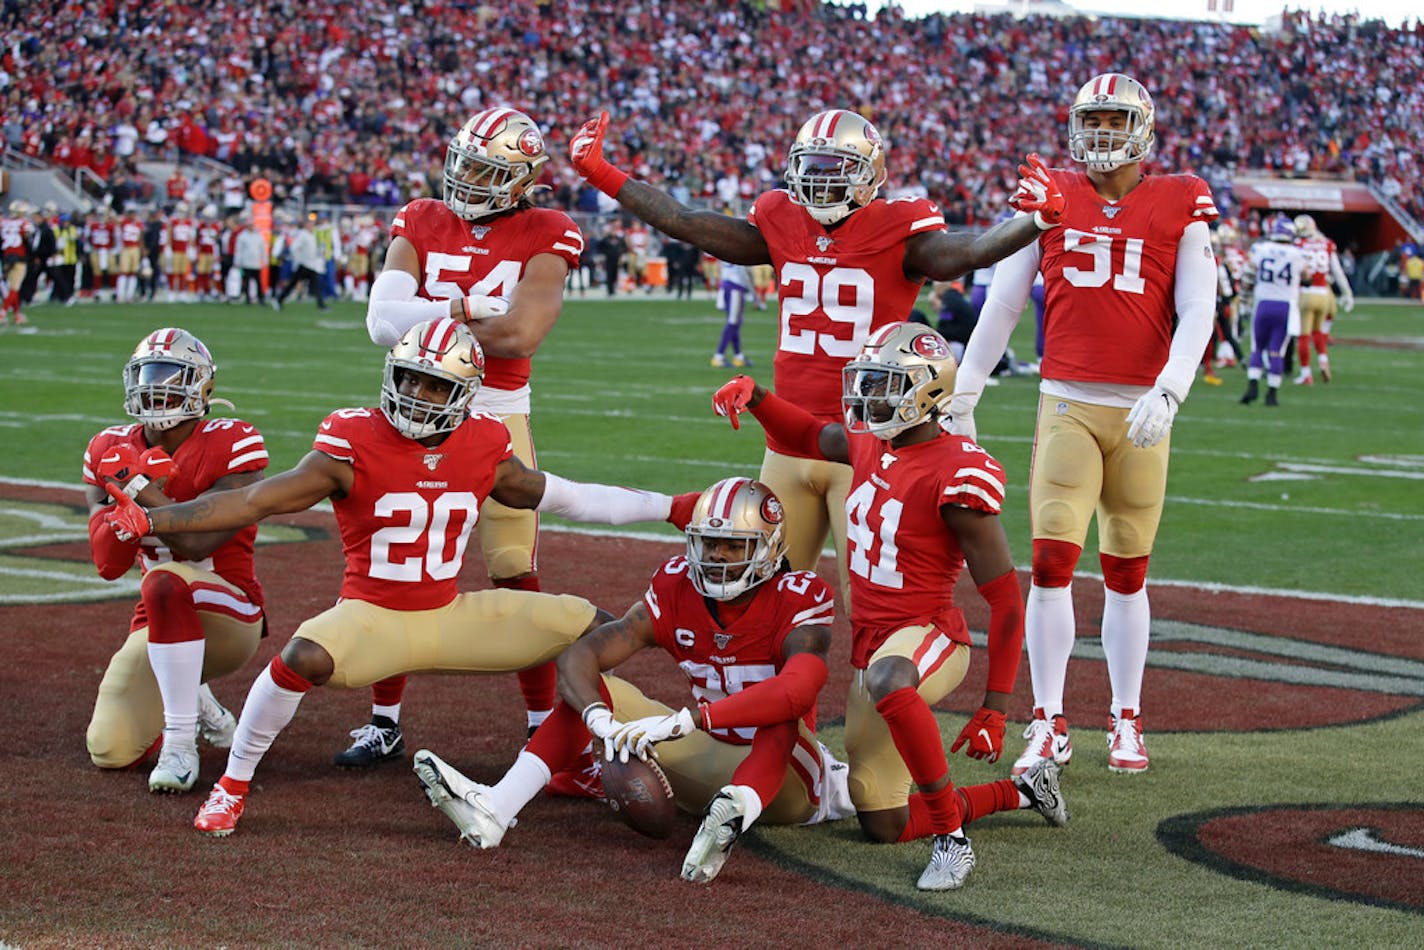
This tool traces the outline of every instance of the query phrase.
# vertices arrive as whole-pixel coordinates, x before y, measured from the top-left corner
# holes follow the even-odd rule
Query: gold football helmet
[[[690,577],[698,593],[719,601],[731,600],[773,576],[780,567],[786,551],[781,503],[765,484],[743,477],[722,479],[704,491],[694,507],[690,522],[685,530]]]
[[[1155,141],[1153,101],[1145,88],[1135,79],[1120,73],[1106,73],[1094,77],[1080,89],[1071,106],[1069,116],[1069,149],[1072,159],[1096,171],[1111,171],[1125,164],[1143,161],[1148,157]],[[1126,126],[1120,130],[1103,127],[1088,128],[1085,121],[1087,115],[1098,111],[1119,111],[1126,115]]]
[[[836,109],[818,113],[802,126],[789,152],[785,178],[791,198],[824,225],[836,223],[858,208],[874,200],[886,179],[887,144],[873,124],[858,114],[845,110]]]
[[[856,357],[843,368],[843,407],[847,432],[869,433],[888,441],[910,428],[934,417],[953,395],[957,364],[945,340],[933,330],[921,324],[902,322],[887,325],[873,333]]]
[[[1298,238],[1310,238],[1316,236],[1319,232],[1314,218],[1308,214],[1301,214],[1295,217],[1294,222],[1296,233]]]
[[[481,347],[467,326],[449,318],[440,318],[420,323],[410,329],[386,355],[381,410],[394,427],[409,438],[418,439],[453,431],[464,421],[470,403],[479,388],[485,370],[485,358]],[[420,374],[447,382],[451,388],[444,402],[435,402],[401,391],[401,384],[408,373]]]
[[[124,410],[131,417],[158,431],[168,430],[189,419],[201,418],[208,413],[212,396],[216,367],[208,350],[198,338],[185,330],[173,327],[156,330],[142,340],[122,370],[125,395]]]
[[[541,169],[549,160],[542,134],[532,119],[520,111],[499,107],[476,114],[465,123],[448,144],[444,172],[444,202],[449,209],[463,219],[473,221],[503,212],[513,207],[537,181]]]

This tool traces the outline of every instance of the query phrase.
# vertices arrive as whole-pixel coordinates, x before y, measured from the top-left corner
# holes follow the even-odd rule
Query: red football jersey
[[[26,259],[28,253],[29,238],[33,231],[33,226],[28,219],[21,217],[2,217],[0,221],[0,253],[6,258]]]
[[[172,456],[177,470],[165,484],[164,493],[175,502],[187,502],[209,490],[220,479],[231,474],[265,470],[270,460],[262,435],[254,426],[241,420],[218,418],[202,421]],[[252,525],[239,530],[208,558],[198,564],[243,590],[255,604],[263,605],[263,592],[254,572],[253,551],[258,527]],[[114,445],[127,442],[140,452],[149,448],[140,422],[106,428],[92,438],[84,453],[83,476],[85,483],[102,487],[103,483],[92,467]],[[140,549],[141,565],[144,571],[158,564],[174,561],[173,553],[155,537],[144,538]],[[146,612],[141,600],[136,607],[131,630],[147,624]]]
[[[954,505],[998,515],[1002,508],[1006,480],[1001,465],[981,447],[966,437],[941,432],[930,441],[895,449],[870,434],[848,434],[850,462],[853,468],[852,489],[847,498],[847,548],[851,598],[852,665],[863,670],[876,649],[896,630],[909,625],[933,624],[957,642],[970,643],[963,616],[953,602],[954,588],[965,561],[957,538],[943,522],[940,511],[943,505]]]
[[[564,212],[543,208],[524,208],[477,222],[467,222],[450,211],[441,200],[419,198],[403,207],[392,222],[390,237],[403,236],[416,248],[424,280],[417,293],[429,300],[446,300],[472,295],[510,297],[529,260],[540,254],[553,254],[563,259],[571,269],[576,269],[585,244],[577,225]],[[516,390],[527,384],[530,374],[530,360],[488,356],[482,386],[500,390]]]
[[[96,251],[107,250],[115,245],[115,226],[109,222],[95,221],[88,224],[86,230],[86,240],[91,249]]]
[[[946,230],[943,215],[933,203],[924,199],[875,200],[829,230],[820,224],[782,189],[761,194],[748,214],[748,221],[759,229],[769,249],[777,277],[780,302],[780,330],[774,362],[774,387],[778,394],[826,421],[841,421],[842,367],[857,354],[873,329],[908,318],[924,281],[911,279],[904,274],[904,246],[907,239],[917,234]],[[766,444],[782,454],[797,455],[768,435]]]
[[[199,254],[216,255],[220,236],[220,226],[213,222],[200,222],[197,228],[196,235],[196,241]]]
[[[1211,222],[1218,214],[1206,182],[1190,174],[1148,176],[1119,201],[1109,202],[1098,195],[1086,173],[1055,168],[1053,174],[1068,201],[1064,224],[1040,235],[1041,271],[1045,280],[1044,355],[1040,372],[1043,378],[1152,386],[1167,360],[1173,330],[1176,256],[1181,234],[1192,221]]]
[[[119,227],[120,241],[124,248],[141,247],[144,227],[143,221],[136,217],[127,217],[121,220]]]
[[[175,218],[168,223],[167,234],[167,244],[174,254],[188,253],[196,238],[196,223],[193,219],[185,218]]]
[[[697,592],[689,576],[687,558],[680,556],[668,560],[652,579],[643,599],[653,622],[657,642],[672,656],[688,679],[693,694],[699,702],[713,702],[778,674],[783,665],[782,644],[789,631],[799,626],[828,626],[833,622],[834,604],[830,587],[813,573],[801,571],[783,571],[759,585],[756,595],[737,618],[725,626],[712,616],[704,597]],[[722,741],[734,744],[750,744],[755,735],[755,726],[731,729],[714,729],[710,734]],[[807,725],[814,729],[815,707],[804,716]]]
[[[1322,234],[1296,242],[1306,253],[1307,267],[1310,275],[1307,281],[1302,284],[1302,289],[1328,290],[1330,286],[1331,260],[1337,253],[1335,242]]]
[[[345,572],[340,596],[396,610],[423,610],[444,606],[458,595],[457,579],[480,506],[492,489],[498,464],[513,455],[508,429],[496,417],[474,412],[438,446],[430,448],[399,433],[376,407],[337,410],[323,421],[312,448],[354,466],[352,493],[333,503],[345,554]]]

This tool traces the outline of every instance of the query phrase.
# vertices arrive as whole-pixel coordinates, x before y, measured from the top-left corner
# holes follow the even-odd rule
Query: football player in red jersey
[[[366,325],[373,341],[388,348],[417,322],[443,316],[466,322],[487,354],[488,366],[473,408],[498,417],[510,430],[516,457],[529,467],[536,464],[529,419],[531,359],[560,316],[566,274],[578,266],[585,242],[576,224],[563,211],[534,207],[529,198],[549,158],[538,126],[524,113],[501,106],[473,115],[448,143],[442,200],[418,199],[403,207],[393,220],[383,269],[371,286]],[[485,508],[479,539],[487,571],[496,587],[538,592],[537,561],[538,517],[533,511],[509,509],[496,501]],[[359,767],[403,755],[399,718],[404,681],[398,678],[373,688],[373,722],[353,732],[354,744],[336,758],[339,765]],[[552,663],[520,673],[531,733],[556,703],[555,669]],[[573,782],[557,786],[563,793],[578,794]]]
[[[764,484],[739,476],[719,481],[701,494],[686,529],[687,551],[661,565],[640,601],[566,650],[558,659],[561,704],[535,734],[509,771],[493,787],[474,783],[429,750],[415,755],[415,770],[430,799],[460,830],[462,839],[481,849],[497,847],[520,810],[545,786],[553,772],[574,760],[593,734],[608,758],[656,755],[681,810],[705,815],[681,871],[686,880],[707,884],[717,875],[737,838],[759,820],[772,824],[803,824],[852,815],[845,770],[815,738],[815,700],[828,675],[827,660],[834,609],[830,588],[812,572],[792,571],[785,561],[785,527],[780,503]],[[634,685],[605,673],[645,648],[662,648],[686,675],[696,706],[676,711],[643,695]]]
[[[1341,291],[1338,301],[1340,309],[1349,314],[1354,308],[1353,294],[1338,257],[1335,242],[1320,231],[1313,217],[1302,213],[1294,219],[1298,245],[1307,251],[1310,276],[1300,287],[1299,303],[1301,326],[1298,341],[1299,373],[1293,382],[1303,385],[1313,384],[1310,354],[1312,342],[1315,347],[1322,381],[1328,383],[1332,378],[1328,353],[1330,328],[1336,313],[1337,299],[1331,288],[1332,281]]]
[[[991,609],[988,637],[989,670],[984,701],[949,750],[996,762],[1002,749],[1007,704],[1015,682],[1023,637],[1023,606],[1006,536],[999,519],[1005,488],[1001,465],[969,438],[948,433],[940,426],[940,412],[954,391],[956,366],[947,343],[936,332],[917,324],[900,322],[877,329],[843,371],[844,423],[829,423],[741,376],[724,385],[713,399],[720,415],[749,409],[770,435],[804,455],[850,463],[853,475],[846,507],[854,678],[847,703],[846,730],[850,791],[864,835],[877,842],[909,841],[933,835],[932,856],[917,885],[924,890],[960,888],[976,863],[962,826],[992,812],[1033,807],[1051,824],[1063,825],[1069,817],[1059,789],[1059,766],[1049,759],[1013,779],[956,789],[951,781],[938,724],[930,708],[962,682],[969,664],[970,633],[952,595],[961,569],[966,566]]]
[[[978,237],[949,233],[939,208],[925,199],[882,199],[876,196],[886,179],[887,143],[873,124],[854,112],[834,108],[814,115],[802,126],[787,156],[786,189],[763,192],[744,220],[688,208],[657,187],[630,178],[602,155],[608,113],[586,123],[571,141],[572,164],[587,181],[664,234],[689,242],[723,261],[746,265],[773,264],[780,304],[780,328],[773,366],[775,387],[782,396],[828,422],[840,419],[840,372],[875,328],[907,319],[925,280],[948,280],[992,263],[1033,241],[1041,231],[1055,227],[1064,207],[1056,186],[1031,155],[1034,174],[1021,183],[1014,204],[1032,215],[996,226]],[[787,552],[793,569],[814,570],[829,531],[834,541],[842,592],[847,591],[843,505],[851,478],[848,467],[793,453],[788,446],[769,435],[760,477],[784,503],[791,527]]]
[[[21,310],[20,291],[28,269],[30,243],[34,228],[29,216],[31,209],[28,203],[21,200],[14,200],[9,203],[7,216],[0,217],[0,276],[3,280],[4,303],[0,315],[0,327],[4,326],[9,315],[13,313],[15,325],[20,326],[26,324],[27,319]]]
[[[413,671],[506,673],[547,662],[595,624],[599,610],[582,598],[503,589],[461,594],[456,586],[469,536],[488,497],[510,507],[551,512],[577,520],[614,524],[665,519],[684,525],[697,494],[679,497],[606,486],[578,484],[527,467],[515,457],[508,429],[495,416],[469,412],[484,370],[484,357],[470,329],[455,320],[442,318],[417,324],[387,353],[380,408],[340,409],[325,418],[309,452],[293,469],[250,487],[147,511],[110,485],[119,507],[106,521],[119,539],[173,532],[228,530],[256,523],[269,515],[302,511],[330,497],[347,558],[339,604],[302,624],[280,655],[259,675],[244,704],[225,773],[196,817],[195,827],[209,835],[229,835],[242,813],[250,780],[261,757],[294,715],[303,695],[314,686],[359,687]]]
[[[1054,170],[1070,206],[1062,226],[1000,263],[965,356],[950,414],[953,431],[975,437],[973,411],[1041,270],[1046,284],[1045,353],[1029,490],[1033,538],[1031,591],[1027,602],[1026,637],[1035,703],[1026,749],[1012,769],[1018,774],[1045,756],[1066,764],[1072,753],[1062,695],[1076,629],[1070,583],[1095,511],[1106,594],[1101,632],[1111,687],[1108,767],[1119,772],[1141,772],[1148,764],[1139,712],[1150,622],[1145,576],[1165,497],[1171,424],[1186,397],[1214,324],[1216,272],[1208,225],[1218,214],[1206,182],[1191,174],[1147,175],[1142,168],[1154,142],[1154,108],[1146,89],[1131,77],[1111,72],[1095,77],[1080,89],[1069,112],[1069,151],[1087,171]]]
[[[265,629],[262,589],[255,575],[253,556],[256,527],[236,527],[199,534],[162,533],[120,542],[103,522],[114,510],[105,486],[113,486],[147,506],[183,502],[258,483],[269,461],[263,437],[255,427],[238,419],[209,417],[216,368],[206,347],[193,334],[175,327],[153,331],[140,343],[124,367],[125,410],[136,422],[104,429],[89,441],[83,467],[92,555],[101,577],[117,580],[138,560],[144,574],[127,638],[104,673],[87,733],[87,745],[93,763],[101,768],[124,768],[142,761],[161,733],[162,749],[148,782],[152,792],[184,792],[192,788],[199,774],[198,736],[217,747],[230,746],[235,721],[213,696],[206,682],[235,672],[251,658]]]

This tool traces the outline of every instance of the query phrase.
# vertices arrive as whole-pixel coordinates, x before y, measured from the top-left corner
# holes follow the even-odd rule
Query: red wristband
[[[630,176],[605,160],[601,165],[585,174],[586,180],[601,192],[616,199],[621,188]]]

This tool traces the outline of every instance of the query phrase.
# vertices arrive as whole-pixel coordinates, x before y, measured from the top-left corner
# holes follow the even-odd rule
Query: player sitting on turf
[[[314,687],[354,688],[408,672],[494,673],[515,671],[548,661],[596,624],[601,612],[583,598],[504,589],[460,593],[457,582],[469,538],[487,497],[509,506],[609,524],[666,519],[683,526],[697,494],[677,498],[611,486],[578,484],[527,467],[514,456],[507,427],[492,415],[467,412],[485,370],[483,352],[469,328],[446,317],[416,324],[386,355],[380,408],[339,409],[324,420],[310,451],[292,470],[240,490],[210,494],[196,502],[144,510],[120,490],[107,486],[119,505],[108,521],[119,541],[134,544],[155,533],[225,530],[252,524],[270,515],[302,511],[331,498],[347,558],[340,602],[301,625],[283,651],[257,677],[242,708],[225,773],[195,818],[195,828],[208,835],[229,835],[242,815],[254,770],[280,732],[291,722],[304,695]]]
[[[1003,468],[973,440],[944,432],[938,416],[953,394],[956,365],[945,340],[927,327],[901,322],[876,330],[843,372],[844,424],[826,423],[741,375],[719,389],[713,401],[717,413],[731,417],[748,408],[772,437],[803,455],[850,463],[853,483],[846,504],[854,678],[847,703],[846,732],[850,789],[865,836],[877,842],[908,841],[933,834],[933,854],[917,885],[926,891],[959,888],[976,863],[962,826],[996,811],[1035,807],[1050,824],[1063,825],[1069,817],[1059,789],[1060,766],[1048,759],[1015,778],[958,789],[952,784],[937,720],[930,708],[961,683],[969,665],[970,632],[953,597],[956,580],[965,564],[992,610],[988,634],[989,670],[984,702],[950,748],[994,762],[1001,754],[1007,707],[1021,657],[1024,605],[999,514],[1005,490]]]
[[[593,733],[609,758],[655,755],[682,810],[705,815],[681,869],[683,879],[706,884],[717,875],[735,841],[756,821],[798,825],[852,815],[845,770],[816,739],[813,729],[816,696],[825,682],[834,608],[830,588],[813,573],[788,569],[781,504],[764,484],[745,478],[727,478],[703,492],[686,527],[687,553],[667,561],[653,576],[646,594],[621,618],[604,624],[566,650],[557,663],[562,703],[536,732],[509,771],[493,787],[474,783],[428,750],[415,754],[415,770],[431,801],[459,827],[463,839],[482,849],[497,846],[521,809],[539,793],[554,772],[578,755]],[[655,647],[670,653],[687,677],[698,707],[673,711],[618,677],[603,675],[642,649]]]

